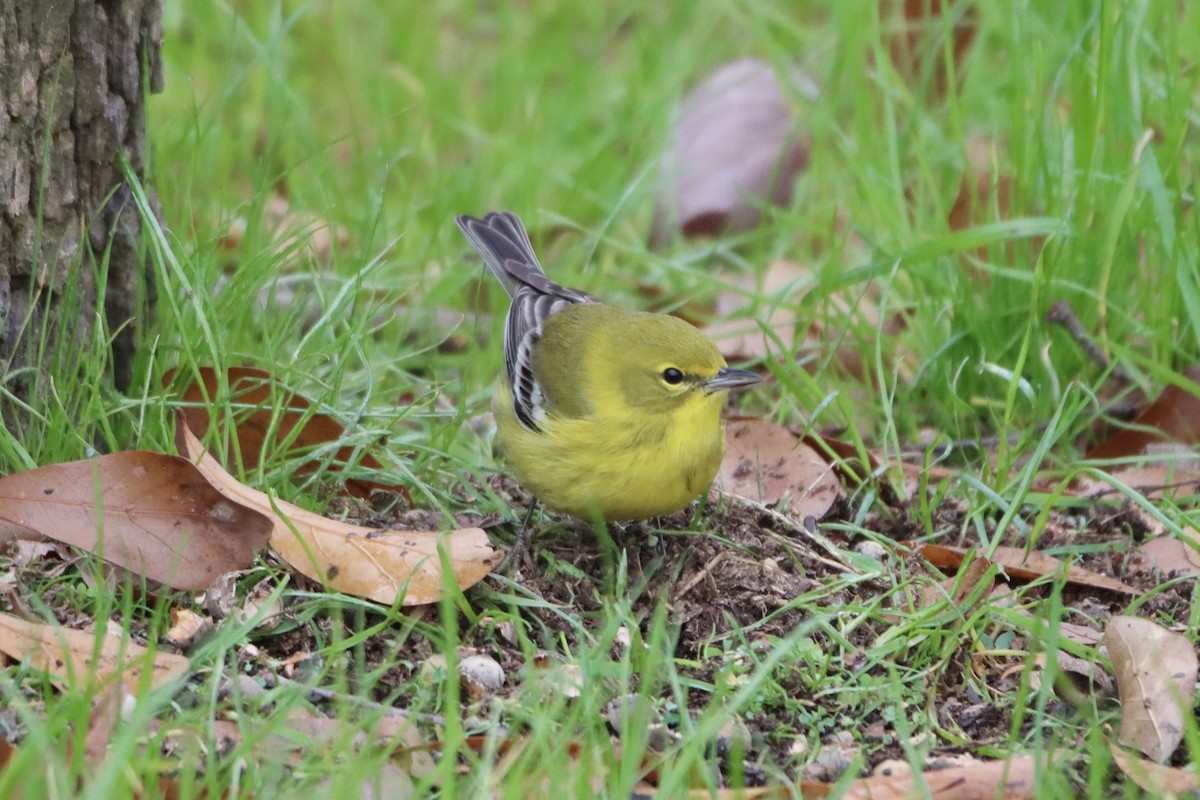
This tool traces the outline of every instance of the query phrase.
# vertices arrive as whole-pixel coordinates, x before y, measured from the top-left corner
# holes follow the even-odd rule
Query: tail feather
[[[525,229],[518,216],[510,212],[491,212],[480,219],[466,215],[458,215],[454,220],[464,235],[482,256],[487,267],[503,285],[511,300],[505,323],[504,350],[506,369],[515,412],[522,425],[533,432],[539,430],[538,423],[544,413],[542,407],[544,396],[535,374],[533,352],[540,338],[546,320],[571,304],[597,302],[591,295],[561,286],[548,278],[539,264]]]
[[[535,254],[528,235],[518,216],[510,212],[494,212],[486,214],[482,219],[460,214],[454,220],[464,235],[482,256],[488,268],[502,284],[509,295],[514,297],[523,284],[510,273],[511,267],[506,267],[506,262],[515,262],[529,271],[540,274],[544,272]]]

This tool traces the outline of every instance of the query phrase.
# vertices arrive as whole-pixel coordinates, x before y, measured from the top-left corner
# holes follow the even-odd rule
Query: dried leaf
[[[728,361],[742,361],[758,359],[774,355],[794,353],[797,345],[800,301],[812,284],[812,271],[807,266],[784,260],[776,260],[768,266],[760,281],[745,275],[724,275],[734,288],[723,291],[717,300],[716,313],[721,319],[705,328],[705,332],[716,344]],[[766,313],[751,313],[747,293],[754,293],[770,300]],[[803,344],[815,348],[821,343],[810,336],[818,329],[809,328]],[[773,335],[768,335],[760,325],[760,321]]]
[[[1114,688],[1113,678],[1093,661],[1074,656],[1062,650],[1056,650],[1055,655],[1059,681],[1055,688],[1062,697],[1069,702],[1077,703],[1082,699],[1089,703],[1098,694],[1110,695]],[[1041,687],[1044,679],[1047,661],[1046,653],[1039,653],[1034,658],[1033,667],[1029,675],[1029,684],[1035,692]],[[1024,664],[1013,665],[1018,673],[1026,668]],[[1070,681],[1069,687],[1064,691],[1063,680]]]
[[[411,718],[399,716],[384,716],[372,721],[365,729],[362,721],[351,722],[344,719],[321,717],[302,711],[297,711],[289,716],[286,735],[271,737],[273,745],[281,749],[301,747],[320,751],[333,747],[346,747],[382,746],[389,749],[396,748],[419,750],[425,745],[417,725]]]
[[[931,797],[940,800],[1016,800],[1033,797],[1036,776],[1034,756],[1020,755],[1005,760],[976,762],[970,765],[923,772],[919,779],[911,774],[876,776],[851,781],[844,785],[805,780],[796,782],[795,787],[804,798],[822,798],[836,795],[844,800],[908,800],[915,797]],[[721,789],[714,794],[708,789],[689,790],[688,798],[717,798],[721,800],[746,800],[750,798],[789,798],[794,795],[786,786],[771,786],[751,789]]]
[[[284,561],[307,576],[338,591],[390,605],[400,596],[404,607],[434,602],[441,598],[445,588],[439,549],[443,549],[455,583],[463,590],[475,584],[493,570],[500,559],[481,528],[467,528],[445,534],[434,531],[384,531],[331,520],[291,504],[274,499],[233,479],[205,450],[183,420],[178,422],[188,456],[197,460],[197,466],[224,495],[269,514],[275,525],[270,544]]]
[[[123,676],[131,683],[137,683],[143,669],[150,669],[150,686],[160,686],[186,673],[189,659],[175,654],[155,652],[151,661],[147,650],[123,637],[104,636],[97,650],[97,634],[27,621],[7,614],[0,613],[0,651],[19,661],[28,660],[33,668],[48,672],[55,684],[63,688],[79,688],[92,689],[105,686],[113,676]]]
[[[1182,539],[1182,543],[1185,544],[1185,556],[1191,563],[1193,567],[1200,568],[1200,530],[1193,526],[1187,525],[1181,526]]]
[[[328,263],[335,250],[341,252],[347,248],[350,239],[349,232],[342,226],[329,222],[310,212],[292,210],[289,198],[280,194],[273,194],[264,206],[262,224],[275,246],[275,254],[292,260],[297,253],[306,253],[321,263]],[[240,249],[249,225],[245,218],[237,218],[232,223],[220,243],[227,251]]]
[[[1121,771],[1146,792],[1159,797],[1194,795],[1200,791],[1200,776],[1194,770],[1165,766],[1130,755],[1115,743],[1110,743],[1112,758]]]
[[[1168,631],[1148,620],[1126,616],[1114,616],[1107,623],[1104,639],[1113,665],[1122,707],[1121,725],[1118,739],[1121,744],[1136,748],[1156,762],[1166,762],[1183,738],[1185,714],[1190,716],[1198,670],[1195,648],[1185,636]]]
[[[1141,591],[1114,578],[1079,567],[1066,565],[1057,559],[1036,551],[1027,551],[1022,548],[998,546],[992,554],[992,561],[1003,568],[1005,573],[1011,578],[1030,581],[1044,577],[1064,573],[1069,583],[1136,596],[1142,595]],[[939,545],[906,543],[916,552],[935,566],[946,568],[958,568],[966,554],[975,548],[962,548]]]
[[[216,422],[219,428],[231,430],[235,437],[236,452],[230,451],[227,469],[238,463],[247,471],[256,468],[270,457],[294,458],[321,450],[332,450],[331,445],[345,438],[345,428],[331,416],[314,412],[310,402],[281,384],[267,371],[249,367],[230,367],[225,374],[229,395],[221,393],[221,383],[214,367],[199,367],[196,379],[186,387],[180,398],[185,405],[182,410],[189,427],[202,440],[212,423],[209,416],[210,408],[218,408]],[[322,467],[334,471],[355,458],[355,448],[347,445],[337,448],[332,457],[323,456],[319,463],[311,462],[299,465],[294,471],[297,476],[310,475]],[[396,484],[384,484],[360,478],[350,478],[345,481],[346,490],[356,497],[369,498],[372,490],[395,491],[407,495],[406,487]],[[366,469],[384,470],[384,465],[366,452],[357,462]],[[169,385],[174,378],[173,369],[164,376],[164,385]]]
[[[966,141],[967,164],[960,186],[960,190],[948,215],[948,224],[951,230],[964,230],[983,223],[1006,218],[1010,215],[1013,178],[1010,174],[995,174],[996,166],[1010,163],[1003,145],[985,136],[975,135]],[[981,257],[987,258],[987,247],[982,247],[979,252]],[[995,214],[991,214],[994,203]]]
[[[177,456],[129,450],[85,460],[46,466],[0,478],[0,516],[12,523],[88,551],[151,580],[179,589],[201,590],[221,573],[247,566],[266,544],[272,525],[262,514],[228,499],[210,485],[191,463]]]
[[[794,71],[785,75],[792,87],[783,87],[773,65],[749,57],[724,64],[711,73],[685,98],[668,150],[664,157],[651,232],[651,243],[667,242],[678,229],[686,236],[718,234],[727,231],[746,231],[758,224],[761,204],[787,205],[791,200],[795,179],[808,163],[809,147],[791,105],[798,95],[816,96],[810,80]]]
[[[785,785],[738,788],[719,788],[715,793],[708,789],[689,789],[685,797],[689,800],[789,800],[795,796]],[[803,781],[798,784],[804,797],[826,797],[832,785],[820,784],[810,781]],[[656,791],[656,787],[644,782],[641,793],[635,793],[635,796],[652,796]],[[810,786],[822,787],[818,789],[811,789]]]
[[[1099,630],[1082,625],[1056,619],[1053,623],[1043,618],[1036,616],[1028,610],[1019,607],[1014,609],[1015,613],[1031,621],[1038,631],[1040,637],[1044,639],[1051,636],[1051,626],[1057,635],[1074,642],[1089,646],[1096,646],[1102,641],[1103,635]]]
[[[117,681],[93,697],[92,709],[89,715],[85,743],[85,757],[90,764],[97,765],[102,762],[106,754],[113,733],[120,719],[123,705],[134,697],[125,682]]]
[[[727,451],[714,484],[719,491],[767,505],[783,504],[781,510],[798,521],[811,516],[822,519],[834,504],[844,496],[842,487],[833,469],[822,456],[802,441],[790,429],[759,419],[739,418],[726,423]]]
[[[965,571],[932,585],[923,587],[918,596],[918,607],[928,607],[947,597],[955,607],[960,607],[974,591],[993,563],[977,551],[969,562]],[[963,608],[963,614],[969,609]]]
[[[32,532],[34,537],[29,539],[23,538],[10,542],[6,553],[15,567],[26,568],[36,563],[43,565],[42,574],[46,574],[52,570],[44,565],[48,562],[55,562],[59,565],[64,566],[78,559],[78,555],[62,542],[53,541],[36,532]]]
[[[1157,446],[1179,444],[1194,448],[1200,445],[1200,395],[1174,384],[1165,387],[1159,397],[1136,418],[1130,427],[1120,430],[1104,441],[1088,450],[1085,457],[1089,460],[1102,460],[1129,457],[1145,454]],[[1200,366],[1192,366],[1183,371],[1183,376],[1193,383],[1200,383]]]
[[[903,486],[904,496],[910,500],[918,498],[923,488],[927,490],[935,490],[940,483],[958,477],[959,471],[935,465],[931,466],[906,462],[901,462],[900,467],[903,478]],[[878,459],[881,454],[875,455]]]
[[[1119,483],[1149,499],[1168,497],[1179,499],[1200,494],[1200,471],[1181,466],[1179,456],[1173,453],[1163,455],[1163,462],[1125,468],[1108,472],[1109,480],[1092,476],[1078,478],[1067,488],[1066,493],[1072,496],[1094,499],[1124,495],[1124,490],[1115,488],[1114,484]]]
[[[821,301],[834,310],[820,315],[802,312],[803,299],[816,280],[810,266],[778,258],[769,264],[761,276],[727,273],[721,277],[730,286],[718,296],[713,312],[718,320],[703,328],[729,362],[786,356],[801,360],[806,369],[813,373],[827,361],[842,372],[859,380],[872,380],[872,365],[864,364],[861,345],[853,331],[870,329],[873,341],[877,335],[896,336],[907,327],[907,318],[899,311],[881,320],[879,304],[880,292],[874,285],[824,296]],[[898,354],[903,374],[909,373],[906,362],[913,361],[906,350],[898,346],[892,351]],[[829,322],[831,316],[843,318],[846,322]],[[749,297],[763,298],[753,305]],[[851,326],[850,319],[862,322]]]
[[[1036,780],[1035,759],[1033,755],[1018,755],[1005,760],[979,762],[971,765],[923,772],[919,782],[914,776],[870,777],[850,782],[841,796],[844,800],[908,800],[913,797],[928,796],[943,800],[994,800],[999,797],[1011,800],[1034,797]]]
[[[163,639],[172,646],[183,649],[190,647],[213,630],[213,623],[210,618],[198,614],[186,608],[171,608],[170,613],[172,624],[169,630],[164,634]]]
[[[1195,562],[1196,552],[1192,547],[1180,540],[1170,536],[1159,536],[1142,543],[1138,548],[1141,553],[1147,557],[1152,565],[1163,573],[1187,575],[1200,573],[1200,567]]]
[[[960,66],[977,33],[979,13],[974,3],[951,0],[903,0],[900,18],[901,29],[892,36],[891,45],[892,60],[897,70],[913,83],[925,76],[927,70],[932,69],[935,90],[939,96],[944,96],[949,86],[943,43],[946,27],[940,17],[950,18],[949,34],[952,40],[951,46],[953,63],[956,68]]]

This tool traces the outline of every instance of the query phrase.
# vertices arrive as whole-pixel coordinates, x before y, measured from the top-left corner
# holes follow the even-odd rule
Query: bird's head
[[[623,315],[619,328],[608,330],[598,345],[608,353],[599,378],[629,406],[650,413],[669,413],[681,407],[695,404],[710,407],[718,411],[728,390],[760,382],[760,376],[750,371],[730,368],[712,341],[690,324],[677,318],[660,314],[636,313]]]

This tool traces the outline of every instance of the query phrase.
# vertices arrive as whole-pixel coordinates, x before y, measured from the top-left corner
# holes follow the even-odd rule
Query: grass
[[[418,502],[444,520],[520,519],[496,487],[489,446],[467,424],[488,407],[503,305],[450,222],[454,214],[508,208],[523,214],[553,278],[631,307],[705,307],[727,286],[726,274],[761,274],[775,258],[808,264],[813,282],[804,299],[754,296],[757,307],[793,306],[861,360],[863,375],[849,375],[823,352],[812,374],[786,361],[770,365],[778,383],[741,401],[746,411],[856,439],[892,455],[933,432],[941,442],[998,437],[994,451],[954,450],[960,479],[908,513],[916,536],[993,541],[1012,525],[1036,540],[1063,501],[1033,484],[1046,465],[1070,473],[1108,392],[1105,373],[1043,316],[1053,301],[1066,300],[1109,354],[1151,392],[1200,359],[1200,288],[1195,187],[1199,10],[1163,0],[979,6],[978,37],[940,97],[936,69],[951,60],[947,27],[916,77],[894,70],[888,52],[897,21],[870,2],[476,3],[431,3],[196,3],[164,9],[166,91],[151,100],[148,139],[164,223],[146,245],[159,283],[158,322],[143,335],[134,391],[121,397],[104,387],[104,337],[63,347],[26,333],[54,355],[51,381],[37,384],[28,431],[0,431],[0,461],[7,472],[113,449],[171,450],[171,399],[158,388],[165,370],[248,363],[271,370],[347,423],[355,443],[386,441],[381,457]],[[287,616],[264,627],[227,621],[193,657],[194,681],[144,698],[116,732],[103,771],[80,784],[91,700],[79,691],[60,692],[20,665],[0,669],[0,734],[21,734],[18,757],[0,777],[0,795],[122,797],[158,773],[169,750],[186,795],[232,786],[260,797],[353,794],[388,761],[385,747],[349,744],[393,703],[423,715],[422,739],[439,738],[446,754],[427,775],[414,768],[417,795],[525,797],[550,788],[574,796],[630,796],[657,716],[678,733],[659,775],[663,797],[716,782],[711,749],[732,717],[750,723],[766,778],[812,763],[823,740],[850,731],[861,759],[888,746],[917,766],[934,745],[970,744],[978,755],[1055,751],[1037,795],[1140,796],[1115,773],[1102,730],[1116,712],[1095,694],[1072,706],[1053,691],[1058,666],[1033,667],[1034,654],[1072,648],[1055,631],[1069,603],[1060,584],[1019,591],[1011,605],[990,596],[915,605],[933,579],[896,553],[879,496],[863,491],[825,532],[884,545],[883,560],[845,552],[851,570],[818,570],[799,549],[779,552],[812,581],[777,608],[752,614],[734,604],[714,610],[709,634],[687,624],[687,602],[667,602],[681,562],[713,536],[739,556],[757,557],[732,525],[751,523],[725,510],[665,523],[612,567],[610,593],[573,554],[591,543],[576,525],[548,517],[538,524],[539,581],[490,581],[422,617],[312,590],[267,561],[239,580],[239,597],[261,581],[286,602]],[[768,210],[764,226],[735,238],[646,248],[658,163],[680,96],[715,64],[744,55],[803,66],[822,86],[819,101],[794,100],[813,147],[791,207]],[[145,595],[90,568],[21,578],[21,596],[41,598],[36,613],[112,619],[141,643],[157,643],[184,596]],[[492,702],[471,704],[451,676],[464,647],[499,655],[512,691]],[[327,710],[350,724],[326,744],[288,726],[288,712],[312,707],[305,680],[333,690]],[[246,480],[290,500],[319,508],[324,495],[277,462]],[[948,702],[962,699],[1002,710],[995,738],[980,742],[964,732]],[[964,177],[979,174],[989,183],[969,226],[956,231],[946,222]],[[306,650],[296,682],[247,692],[241,681]],[[608,703],[630,694],[654,708],[618,719],[622,749],[610,745]],[[1145,613],[1165,614],[1195,587],[1175,582],[1153,594]],[[309,246],[322,226],[344,232],[326,253]],[[219,720],[236,720],[241,741],[222,744]],[[499,753],[506,729],[525,739],[519,752]],[[983,665],[1014,667],[1008,682],[990,681]],[[1163,503],[1165,519],[1180,525],[1192,512]],[[866,723],[883,720],[884,739],[865,739]],[[479,753],[466,746],[473,732],[491,732]],[[1129,550],[1111,542],[1094,546],[1120,560]],[[281,224],[271,210],[281,197],[292,215]],[[884,320],[898,312],[906,324],[884,335]],[[455,328],[433,311],[463,312]]]

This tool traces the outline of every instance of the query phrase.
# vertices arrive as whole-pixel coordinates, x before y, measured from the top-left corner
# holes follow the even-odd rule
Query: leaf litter
[[[346,427],[329,415],[317,412],[311,402],[285,386],[266,370],[246,366],[230,367],[220,374],[212,367],[202,365],[180,394],[181,410],[190,430],[200,439],[204,439],[211,427],[230,434],[232,445],[225,464],[227,469],[253,470],[271,459],[295,458],[302,462],[292,470],[295,476],[313,475],[320,468],[336,474],[355,461],[360,468],[382,471],[386,468],[369,452],[357,453],[355,448],[341,443],[346,439]],[[355,497],[370,498],[372,491],[399,492],[407,497],[407,489],[400,485],[373,481],[358,476],[344,479],[345,490]],[[172,369],[163,378],[164,385],[171,385],[176,374]],[[327,448],[332,451],[332,457],[321,452]]]
[[[1114,616],[1107,622],[1104,639],[1113,667],[1121,701],[1122,714],[1118,743],[1138,749],[1155,762],[1163,763],[1170,757],[1183,739],[1186,719],[1191,716],[1198,670],[1197,656],[1194,644],[1181,634],[1168,631],[1148,619],[1126,616]]]
[[[613,531],[629,558],[629,583],[651,588],[632,600],[634,613],[648,619],[661,598],[667,599],[678,640],[676,655],[696,665],[686,669],[700,684],[721,682],[733,663],[721,642],[731,636],[745,636],[764,649],[822,614],[838,614],[837,608],[868,601],[879,573],[907,558],[898,541],[912,536],[901,505],[898,519],[869,518],[866,528],[890,532],[894,543],[859,552],[855,537],[815,522],[844,516],[848,488],[865,485],[848,477],[877,472],[880,465],[843,462],[858,456],[844,445],[814,447],[811,439],[762,420],[731,419],[729,456],[721,471],[734,480],[709,501],[707,511],[720,537],[691,536],[686,513],[656,521],[652,536],[646,524],[633,524]],[[393,579],[354,573],[364,560],[378,568],[387,557],[361,558],[362,546],[395,555],[419,539],[426,543],[415,563],[401,556],[411,598],[428,600],[445,579],[423,574],[421,565],[441,564],[436,541],[447,536],[433,531],[386,533],[321,518],[257,493],[230,478],[202,449],[197,438],[181,425],[189,456],[199,459],[200,472],[230,497],[275,519],[271,545],[294,568],[334,588],[391,604],[405,587]],[[1092,551],[1073,565],[1018,546],[1021,535],[1014,528],[1003,535],[1011,543],[992,548],[992,560],[976,557],[966,573],[954,577],[968,550],[947,545],[920,545],[929,562],[911,563],[916,575],[926,570],[937,593],[926,593],[925,606],[944,598],[965,613],[991,590],[986,574],[1022,580],[1066,580],[1066,615],[1059,626],[1063,636],[1094,647],[1098,635],[1093,597],[1108,598],[1109,607],[1156,584],[1157,579],[1135,560],[1124,560],[1119,549]],[[604,573],[600,549],[585,526],[577,526],[566,536],[537,541],[543,560],[569,569],[517,576],[525,589],[550,605],[529,607],[522,624],[536,624],[558,641],[575,642],[581,631],[551,609],[557,604],[586,612],[602,602],[603,590],[595,577]],[[962,700],[949,673],[943,685],[939,714],[974,740],[1006,737],[1009,721],[1002,707]],[[527,657],[516,640],[483,626],[467,628],[465,642],[504,675],[524,675]],[[784,709],[767,707],[755,715],[755,759],[793,765],[793,743],[777,734],[793,725]],[[319,652],[319,641],[263,631],[263,643],[276,661],[255,669],[290,673],[301,654]],[[862,661],[856,681],[886,668],[886,662],[868,656],[884,630],[857,629],[839,646],[814,632],[817,647],[853,647],[843,658]],[[1087,530],[1088,518],[1053,518],[1039,547],[1121,542]],[[468,554],[457,579],[464,588],[488,573],[495,557],[481,530],[462,533]],[[872,738],[856,739],[854,752],[871,741],[868,764],[902,757],[878,712],[865,711]],[[911,779],[891,775],[860,778],[849,785],[871,797],[902,796],[912,788]],[[372,693],[383,697],[417,679],[417,668],[391,664]],[[962,797],[985,796],[1005,761],[988,761],[962,768],[980,787]],[[784,678],[781,684],[836,719],[842,701],[806,692],[801,678]],[[968,660],[1002,691],[1018,660],[989,662],[974,656]],[[1160,590],[1146,607],[1178,618],[1187,611],[1186,595]],[[521,682],[507,679],[478,694],[477,703],[501,702],[523,690]],[[945,769],[925,773],[926,785],[965,786]],[[393,651],[381,642],[367,644],[368,663],[385,663]],[[519,500],[520,488],[498,477],[496,489]],[[957,530],[962,509],[949,509],[941,523]],[[1026,602],[1043,594],[1045,588],[1017,586]],[[766,780],[749,761],[739,769],[750,780]],[[706,692],[691,689],[688,701],[702,707],[709,699]],[[838,738],[826,737],[814,751],[834,753]],[[819,796],[821,784],[803,783],[805,794]],[[856,762],[851,754],[836,762],[842,770]],[[1072,668],[1059,652],[1059,670]],[[674,576],[663,585],[667,565]],[[1010,796],[1024,796],[1016,785]]]
[[[22,539],[46,537],[92,552],[110,562],[156,582],[182,589],[203,589],[224,572],[245,567],[266,544],[270,531],[270,521],[256,510],[230,500],[211,485],[190,462],[177,456],[139,451],[114,453],[86,460],[51,465],[0,477],[0,516],[17,530],[12,534]]]
[[[466,528],[452,532],[424,531],[381,531],[334,520],[271,497],[235,480],[204,448],[182,419],[179,428],[189,457],[195,459],[197,468],[224,496],[258,510],[273,521],[270,544],[283,561],[321,585],[388,605],[399,601],[404,607],[436,602],[449,585],[461,589],[469,588],[492,571],[500,559],[481,528]],[[451,569],[444,573],[443,563]]]
[[[651,231],[651,243],[662,244],[679,232],[686,236],[708,235],[749,230],[759,222],[761,204],[768,202],[784,206],[790,203],[796,178],[806,168],[809,157],[808,139],[796,107],[799,99],[816,99],[815,82],[794,68],[784,72],[783,81],[771,63],[744,57],[713,69],[684,99],[670,146],[662,158],[660,179]]]
[[[106,635],[98,637],[97,633],[24,620],[8,614],[0,613],[0,652],[18,662],[28,663],[32,668],[48,673],[52,681],[61,688],[82,690],[90,692],[105,688],[113,679],[124,680],[136,686],[145,675],[153,687],[181,678],[188,669],[188,659],[169,652],[152,652],[128,640],[127,635]]]

